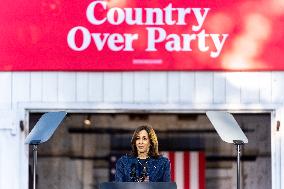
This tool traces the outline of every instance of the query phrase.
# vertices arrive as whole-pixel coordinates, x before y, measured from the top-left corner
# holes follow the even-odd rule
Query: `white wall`
[[[38,108],[41,109],[63,109],[73,107],[77,109],[81,109],[80,105],[84,104],[94,104],[99,106],[84,106],[91,108],[99,108],[103,107],[109,109],[130,107],[137,109],[162,107],[166,110],[173,107],[178,110],[183,108],[197,110],[203,107],[208,108],[221,107],[228,109],[240,106],[246,109],[257,109],[255,110],[281,108],[284,101],[284,72],[166,72],[56,72],[0,72],[0,188],[19,189],[26,189],[27,181],[27,152],[26,147],[23,143],[24,139],[27,134],[27,128],[23,132],[19,130],[19,121],[24,120],[27,126],[27,116],[22,112],[26,105],[32,109]],[[274,186],[274,189],[280,188],[281,184]],[[275,169],[276,163],[271,169]],[[273,183],[278,183],[274,179]]]
[[[93,102],[116,103],[187,103],[200,104],[198,103],[215,104],[226,103],[233,104],[252,104],[283,103],[284,75],[282,72],[215,72],[109,72],[105,73],[99,72],[15,72],[0,72],[0,110],[7,110],[19,102]]]

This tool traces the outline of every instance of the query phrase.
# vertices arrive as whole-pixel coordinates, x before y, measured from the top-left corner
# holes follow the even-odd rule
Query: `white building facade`
[[[28,189],[28,173],[29,155],[28,146],[24,142],[29,130],[29,113],[34,112],[59,111],[84,113],[133,112],[204,113],[209,110],[223,110],[235,113],[271,113],[271,149],[272,189],[284,189],[284,115],[284,91],[283,20],[284,0],[258,1],[209,0],[205,1],[79,1],[23,1],[15,0],[0,8],[0,131],[0,189]]]
[[[29,158],[28,145],[23,143],[29,131],[28,118],[30,112],[36,112],[64,110],[68,112],[172,112],[204,113],[209,110],[222,110],[233,112],[253,113],[266,112],[271,113],[271,147],[272,189],[283,189],[284,169],[284,153],[282,149],[284,144],[284,133],[283,129],[284,115],[283,107],[284,97],[284,72],[0,72],[0,79],[0,166],[0,188],[19,189],[28,189],[28,164]],[[23,121],[23,128],[19,122]]]

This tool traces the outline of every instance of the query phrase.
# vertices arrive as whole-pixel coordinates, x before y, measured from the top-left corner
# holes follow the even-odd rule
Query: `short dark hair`
[[[150,142],[150,148],[148,154],[148,156],[156,158],[159,156],[158,145],[158,141],[157,136],[153,128],[149,125],[145,125],[147,124],[139,126],[136,130],[135,130],[131,140],[131,142],[132,152],[131,150],[132,155],[136,156],[137,158],[138,154],[136,144],[136,142],[137,136],[140,131],[145,130],[148,134]]]

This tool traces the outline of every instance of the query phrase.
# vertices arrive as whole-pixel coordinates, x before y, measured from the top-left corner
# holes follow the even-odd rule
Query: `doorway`
[[[235,146],[222,142],[217,134],[205,114],[199,113],[70,113],[49,141],[40,145],[38,151],[38,188],[43,189],[61,188],[68,189],[97,189],[100,182],[113,181],[113,173],[114,163],[110,160],[130,151],[130,139],[135,128],[140,125],[146,123],[152,125],[158,135],[160,151],[204,151],[206,164],[205,169],[206,174],[205,177],[206,189],[226,189],[232,188],[236,182],[235,176],[236,174],[236,161]],[[264,189],[271,188],[271,118],[270,113],[239,113],[233,115],[248,138],[249,143],[244,146],[242,150],[242,165],[241,169],[243,189]],[[32,128],[43,113],[30,113],[29,118],[29,124]],[[30,165],[32,161],[32,156],[30,153]]]

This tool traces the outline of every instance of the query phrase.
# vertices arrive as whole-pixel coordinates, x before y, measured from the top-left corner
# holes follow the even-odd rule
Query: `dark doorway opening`
[[[42,189],[60,188],[69,189],[91,189],[98,188],[99,183],[112,180],[113,165],[111,158],[115,155],[119,156],[130,151],[130,139],[135,128],[140,125],[146,123],[152,125],[158,135],[160,151],[204,151],[206,160],[206,189],[226,189],[229,187],[234,186],[236,170],[235,164],[236,156],[234,146],[223,142],[217,134],[205,114],[181,113],[149,113],[70,113],[51,139],[47,142],[40,145],[38,151],[38,187]],[[256,114],[248,113],[233,115],[249,139],[249,143],[245,145],[242,151],[242,189],[266,189],[271,187],[271,122],[269,113],[260,113]],[[32,128],[43,113],[31,113],[29,123]],[[30,165],[32,162],[31,149],[30,151]]]

